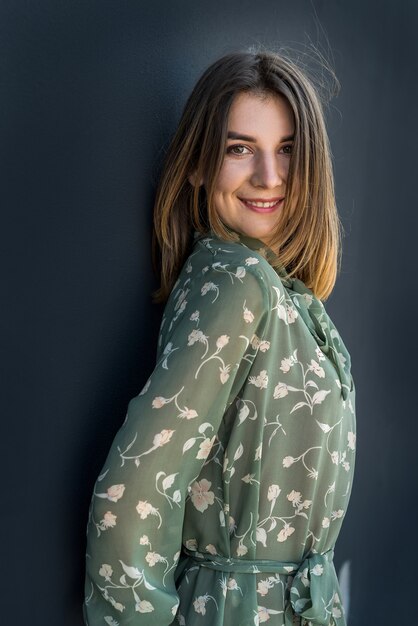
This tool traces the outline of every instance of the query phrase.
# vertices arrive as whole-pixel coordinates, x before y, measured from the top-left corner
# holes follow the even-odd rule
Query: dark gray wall
[[[92,486],[131,397],[140,391],[153,365],[161,307],[152,306],[150,292],[156,285],[150,262],[151,206],[163,149],[178,120],[182,106],[199,73],[220,54],[252,44],[283,45],[308,53],[311,42],[333,63],[342,87],[327,114],[334,161],[337,199],[345,230],[342,272],[327,306],[351,353],[357,390],[357,466],[351,502],[337,546],[335,562],[346,597],[350,626],[417,626],[415,568],[417,433],[415,344],[417,220],[416,181],[417,46],[416,41],[418,5],[412,0],[393,1],[215,0],[36,1],[1,0],[0,19],[2,264],[2,406],[3,410],[2,543],[2,624],[81,626],[86,520]]]

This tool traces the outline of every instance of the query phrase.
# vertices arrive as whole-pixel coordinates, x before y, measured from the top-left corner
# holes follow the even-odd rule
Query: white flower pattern
[[[349,353],[323,305],[303,283],[270,266],[263,247],[240,237],[240,242],[224,242],[212,234],[198,237],[169,297],[161,323],[155,368],[141,391],[132,399],[94,488],[88,518],[84,616],[89,626],[120,626],[137,622],[169,626],[222,623],[314,626],[314,621],[302,617],[313,580],[317,584],[333,575],[322,556],[334,547],[350,500],[356,448],[355,392]],[[300,563],[299,571],[290,565],[279,572],[258,570],[255,566],[245,575],[237,568],[227,572],[200,565],[198,559],[221,562],[228,557],[247,567],[259,559]],[[332,578],[331,595],[320,598],[321,623],[330,626],[347,626],[337,579]],[[301,547],[309,560],[300,565]]]

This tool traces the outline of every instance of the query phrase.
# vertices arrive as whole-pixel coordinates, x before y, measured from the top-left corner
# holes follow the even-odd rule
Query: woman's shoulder
[[[271,291],[265,265],[267,261],[243,245],[208,236],[196,238],[192,249],[183,266],[173,287],[165,307],[161,328],[163,336],[160,341],[161,345],[166,341],[169,334],[181,325],[188,326],[196,322],[202,315],[209,316],[214,324],[224,324],[226,328],[230,325],[238,324],[242,317],[246,323],[258,323],[262,320],[267,320],[272,309],[271,298]]]
[[[187,290],[189,296],[212,289],[221,289],[223,293],[229,297],[236,295],[246,295],[249,299],[253,300],[261,296],[266,299],[268,288],[265,263],[267,263],[262,257],[238,242],[230,242],[209,236],[195,237],[192,249],[184,264],[172,291],[172,295],[181,291]]]
[[[286,296],[286,291],[280,277],[264,256],[258,251],[250,248],[239,241],[235,242],[227,241],[211,235],[205,236],[195,236],[192,249],[183,266],[173,287],[165,307],[164,316],[176,323],[200,306],[209,303],[213,315],[227,316],[237,302],[241,302],[243,310],[250,309],[261,311],[268,316],[277,304],[277,297],[281,302]]]
[[[194,306],[201,300],[201,296],[205,296],[211,292],[213,296],[210,300],[218,306],[210,308],[222,310],[226,315],[228,304],[233,300],[240,299],[248,305],[260,306],[265,310],[271,309],[271,278],[268,274],[270,267],[268,263],[261,255],[238,242],[231,242],[211,236],[195,236],[192,249],[183,266],[172,289],[166,305],[165,313],[170,316],[184,311],[186,307]]]
[[[213,264],[235,267],[241,267],[253,273],[261,275],[267,271],[270,266],[266,259],[256,251],[249,248],[240,241],[227,241],[212,235],[195,237],[193,248],[189,258],[198,255],[205,258]]]
[[[196,236],[192,251],[185,264],[185,270],[194,273],[201,271],[218,274],[222,272],[229,275],[232,285],[234,276],[242,278],[249,277],[248,282],[258,282],[262,291],[270,293],[273,286],[283,290],[281,278],[260,251],[252,249],[240,241],[227,241],[212,235],[206,236]]]

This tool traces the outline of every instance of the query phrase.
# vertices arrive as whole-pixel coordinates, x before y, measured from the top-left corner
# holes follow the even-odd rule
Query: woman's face
[[[237,232],[260,240],[267,244],[275,230],[283,205],[292,149],[294,130],[293,112],[287,100],[280,95],[269,95],[265,100],[252,93],[239,93],[234,99],[230,109],[228,121],[228,134],[223,163],[215,185],[214,201],[216,210],[224,223]]]

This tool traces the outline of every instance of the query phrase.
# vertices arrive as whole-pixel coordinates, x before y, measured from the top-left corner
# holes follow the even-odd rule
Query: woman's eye
[[[230,154],[237,156],[245,155],[246,154],[245,150],[249,150],[247,147],[241,144],[238,144],[230,146],[227,149],[227,153]],[[293,146],[292,144],[288,144],[282,148],[285,154],[290,156],[292,153]]]
[[[236,144],[238,145],[233,145],[228,147],[227,152],[228,154],[231,153],[235,155],[239,156],[245,153],[240,150],[244,150],[248,149],[244,146],[240,144]]]
[[[283,150],[289,149],[289,151],[287,152],[284,153],[289,155],[292,154],[292,150],[293,146],[290,144],[285,146],[284,145]]]

